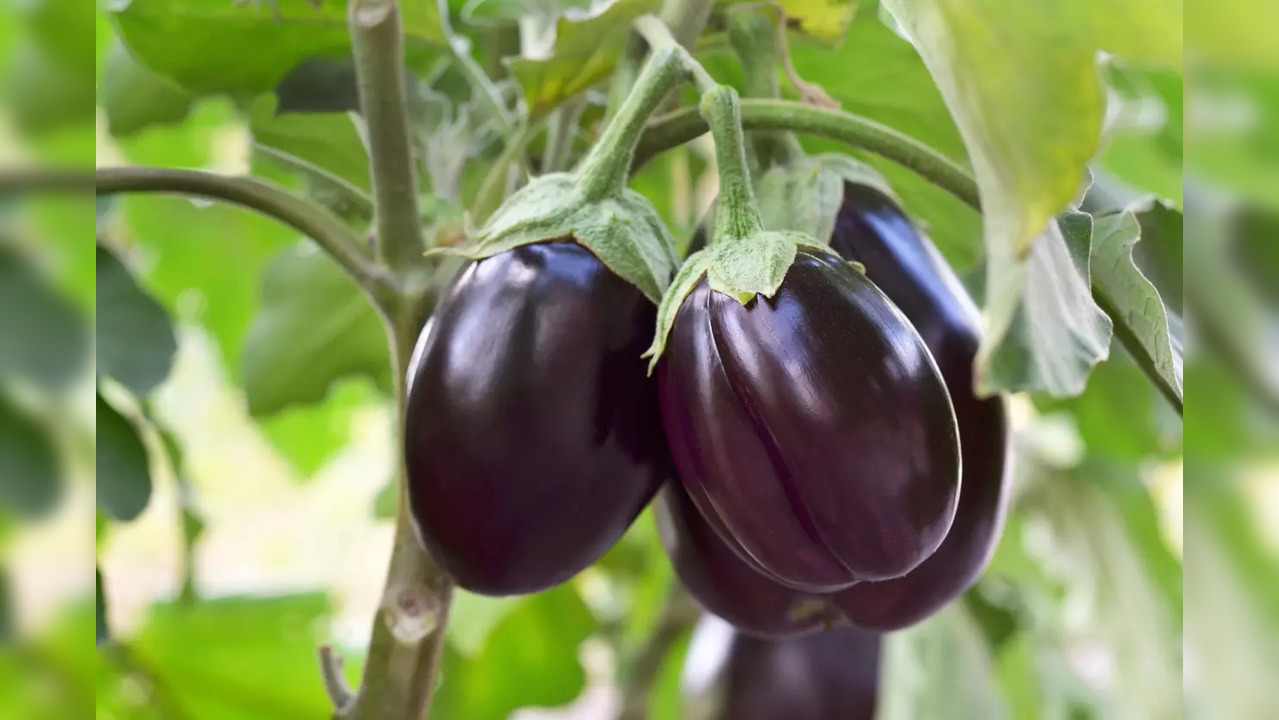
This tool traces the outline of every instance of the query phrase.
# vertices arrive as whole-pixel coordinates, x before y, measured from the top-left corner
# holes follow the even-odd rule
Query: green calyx
[[[677,246],[652,204],[644,196],[626,187],[629,167],[646,122],[668,93],[687,77],[687,55],[679,48],[658,48],[637,78],[634,88],[596,144],[574,172],[545,174],[512,195],[489,219],[472,246],[461,248],[437,248],[431,253],[452,254],[478,260],[530,244],[561,241],[577,242],[590,250],[612,271],[635,286],[657,304],[679,264]]]

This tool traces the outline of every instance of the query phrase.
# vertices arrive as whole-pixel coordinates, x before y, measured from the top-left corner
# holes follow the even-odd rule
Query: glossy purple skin
[[[572,243],[526,245],[472,264],[460,276],[437,311],[412,375],[405,422],[409,499],[421,538],[432,556],[467,590],[490,595],[528,594],[563,582],[598,559],[618,540],[670,472],[654,385],[641,356],[651,340],[656,310],[653,304],[583,247]]]
[[[953,522],[960,472],[958,432],[946,389],[929,352],[901,312],[864,276],[832,254],[802,248],[774,299],[756,299],[747,306],[710,289],[705,279],[689,294],[676,317],[658,373],[662,412],[668,443],[680,478],[699,511],[749,563],[782,584],[809,592],[835,591],[862,580],[895,578],[918,566],[938,547]]]
[[[1010,483],[1009,441],[1004,402],[1000,398],[978,399],[974,393],[972,367],[981,335],[980,314],[954,273],[891,200],[871,187],[846,184],[844,200],[831,241],[832,248],[845,258],[863,263],[868,277],[888,295],[917,329],[937,362],[951,395],[960,431],[963,477],[956,519],[940,548],[920,566],[899,579],[858,585],[833,597],[848,619],[863,627],[884,631],[906,627],[929,616],[966,591],[985,569],[1001,534],[1007,510]]]
[[[678,482],[667,482],[659,492],[654,504],[661,540],[682,584],[704,609],[724,619],[740,631],[759,637],[773,638],[800,635],[828,627],[840,619],[835,609],[824,601],[777,584],[750,567],[724,543],[701,514]]]
[[[724,702],[718,720],[873,720],[877,704],[880,670],[881,638],[877,634],[850,627],[843,627],[803,637],[772,641],[738,635],[734,639],[724,671]]]

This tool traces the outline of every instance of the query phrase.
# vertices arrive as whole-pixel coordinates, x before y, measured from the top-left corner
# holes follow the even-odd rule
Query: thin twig
[[[226,202],[254,210],[276,219],[309,237],[350,275],[380,305],[393,290],[388,276],[369,259],[364,245],[337,216],[321,206],[299,197],[273,184],[250,177],[232,177],[201,171],[143,167],[100,168],[96,173],[96,193],[101,196],[122,193],[166,193]]]
[[[409,123],[404,64],[404,33],[398,4],[392,0],[352,0],[349,13],[349,25],[362,113],[367,125],[377,236],[377,256],[382,263],[399,271],[423,263],[424,246],[420,227],[419,188]]]
[[[871,120],[841,111],[816,107],[798,102],[774,100],[744,99],[740,104],[743,130],[786,130],[826,137],[882,156],[912,170],[976,209],[980,209],[980,197],[976,183],[965,169],[921,142]],[[691,105],[651,121],[636,152],[633,172],[658,153],[690,141],[708,131],[708,124]]]
[[[319,647],[318,654],[322,680],[326,691],[338,713],[341,714],[352,702],[354,695],[346,679],[344,672],[344,661],[341,655],[336,652],[332,646],[326,644]]]

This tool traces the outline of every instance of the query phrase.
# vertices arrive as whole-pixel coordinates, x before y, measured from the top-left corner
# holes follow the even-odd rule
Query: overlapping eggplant
[[[982,572],[997,542],[1006,512],[1008,489],[1008,433],[1003,402],[999,398],[978,399],[973,391],[971,369],[981,332],[977,310],[950,269],[927,240],[918,234],[891,199],[871,187],[848,184],[830,245],[845,258],[863,263],[869,278],[882,288],[912,323],[936,360],[951,396],[961,437],[963,477],[955,520],[940,547],[917,568],[896,579],[862,583],[832,594],[801,592],[778,583],[734,546],[730,532],[715,532],[716,515],[700,516],[671,499],[678,496],[665,490],[660,499],[681,522],[664,525],[662,535],[681,578],[700,603],[745,631],[764,636],[812,631],[815,619],[837,618],[878,630],[898,629],[920,621],[963,593]],[[803,608],[804,614],[798,621],[792,608]]]
[[[981,335],[980,314],[952,270],[928,240],[920,235],[893,200],[872,187],[848,183],[830,244],[842,257],[863,263],[869,276],[900,308],[924,340],[941,370],[954,406],[960,433],[963,473],[957,516],[943,544],[920,566],[901,578],[856,586],[837,595],[834,600],[848,620],[863,627],[884,630],[898,629],[921,621],[967,590],[985,569],[1002,532],[1009,497],[1009,443],[1005,404],[1000,397],[978,398],[974,391],[972,367]]]
[[[639,289],[616,275],[585,247],[569,242],[525,245],[475,262],[464,271],[436,312],[413,369],[406,418],[406,449],[411,509],[427,549],[462,587],[484,594],[503,595],[536,591],[560,583],[594,562],[616,542],[670,472],[653,380],[647,376],[641,355],[650,340],[656,307]]]
[[[863,581],[899,577],[919,565],[940,545],[950,527],[958,498],[960,469],[958,431],[946,388],[927,348],[905,317],[862,273],[830,252],[801,246],[775,294],[746,302],[712,289],[706,277],[696,284],[677,312],[658,371],[663,421],[678,476],[699,510],[742,561],[778,583],[809,592],[832,592]]]
[[[847,626],[801,638],[766,640],[724,631],[714,618],[704,618],[695,632],[685,670],[684,684],[694,695],[688,704],[695,709],[709,703],[709,717],[727,720],[873,720],[878,702],[882,638],[877,634]]]

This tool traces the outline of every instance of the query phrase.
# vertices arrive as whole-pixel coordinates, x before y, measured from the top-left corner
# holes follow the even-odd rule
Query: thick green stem
[[[421,263],[424,249],[419,223],[418,182],[407,109],[403,26],[398,4],[393,0],[352,0],[348,17],[362,113],[366,123],[372,175],[378,260],[389,267],[406,268]]]
[[[705,93],[701,99],[700,110],[710,127],[714,140],[719,181],[719,207],[715,214],[715,226],[711,238],[711,243],[745,239],[763,230],[763,224],[753,193],[747,161],[744,135],[741,126],[740,103],[736,91],[728,86],[719,86]]]
[[[976,183],[966,170],[941,154],[916,140],[873,121],[838,110],[819,108],[796,102],[748,99],[741,101],[740,111],[744,130],[789,130],[823,137],[880,155],[912,170],[976,209],[980,209],[980,199]],[[708,126],[695,107],[687,107],[655,119],[646,130],[635,153],[634,169],[664,150],[686,143],[708,131]]]
[[[254,210],[274,218],[311,238],[363,288],[377,304],[384,305],[395,291],[386,272],[371,262],[362,243],[337,216],[321,206],[296,196],[277,186],[251,177],[234,177],[199,171],[139,167],[102,168],[96,171],[96,194],[101,195],[120,193],[166,193],[226,202]]]
[[[597,200],[620,193],[626,185],[635,148],[649,118],[668,94],[688,77],[688,54],[679,47],[664,47],[655,50],[641,72],[632,90],[614,118],[610,122],[577,170],[577,185],[587,200]]]

